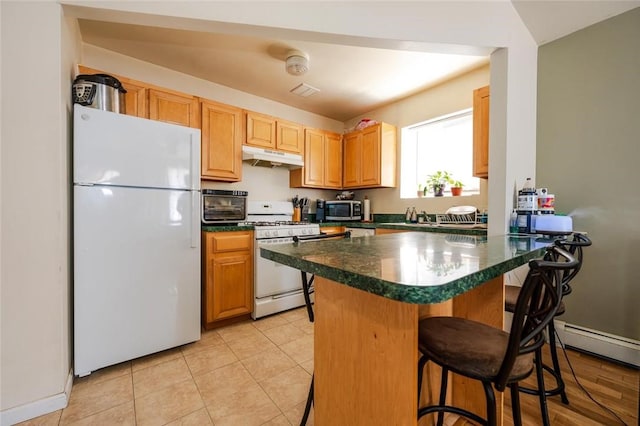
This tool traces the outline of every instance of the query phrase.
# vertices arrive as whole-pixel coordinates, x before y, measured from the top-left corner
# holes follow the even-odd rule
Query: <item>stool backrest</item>
[[[583,247],[592,246],[592,241],[584,234],[574,232],[572,240],[556,240],[555,244],[573,255],[578,262],[578,265],[572,269],[563,271],[562,278],[563,296],[568,295],[573,290],[569,284],[580,270],[582,266],[584,253],[583,252]]]
[[[495,383],[496,389],[503,391],[507,384],[510,373],[519,355],[535,351],[544,344],[544,337],[543,333],[548,324],[553,318],[559,306],[562,296],[562,272],[576,268],[578,264],[577,260],[568,252],[557,246],[550,246],[543,259],[534,259],[529,262],[529,271],[521,289],[515,306],[507,351]]]

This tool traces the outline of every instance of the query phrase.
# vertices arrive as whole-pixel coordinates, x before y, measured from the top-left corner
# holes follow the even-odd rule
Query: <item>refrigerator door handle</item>
[[[200,140],[196,138],[196,135],[192,134],[190,136],[191,164],[191,189],[200,189]]]
[[[200,228],[200,193],[197,191],[190,191],[191,195],[191,209],[192,213],[191,216],[191,248],[199,248]]]

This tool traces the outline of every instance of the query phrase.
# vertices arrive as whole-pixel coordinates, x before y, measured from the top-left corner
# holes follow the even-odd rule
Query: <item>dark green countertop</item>
[[[421,232],[409,232],[345,239],[261,246],[261,255],[266,258],[356,288],[394,300],[419,304],[438,303],[452,298],[520,266],[534,258],[542,256],[546,243],[536,242],[535,236],[479,236]]]
[[[254,230],[254,226],[241,226],[231,224],[227,225],[201,225],[201,232],[218,232],[235,231],[239,231]]]
[[[401,222],[393,223],[365,222],[355,222],[324,222],[319,224],[321,229],[324,227],[331,227],[342,226],[352,228],[356,228],[375,229],[379,228],[386,229],[393,229],[422,232],[455,234],[464,235],[469,235],[486,236],[487,233],[486,226],[478,225],[477,229],[468,226],[456,227],[455,225],[451,226],[432,226],[425,224],[413,224]],[[218,225],[203,225],[200,229],[204,232],[219,232],[232,231],[253,230],[255,226]]]

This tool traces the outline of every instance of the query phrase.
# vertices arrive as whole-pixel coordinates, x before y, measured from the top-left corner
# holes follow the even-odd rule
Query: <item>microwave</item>
[[[361,201],[351,200],[336,200],[334,201],[326,201],[325,206],[325,217],[327,221],[360,221],[362,217]]]
[[[202,189],[202,224],[226,224],[244,222],[246,218],[248,191]]]

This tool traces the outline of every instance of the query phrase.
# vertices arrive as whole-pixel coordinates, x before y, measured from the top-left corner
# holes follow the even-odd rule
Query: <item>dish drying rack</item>
[[[460,213],[455,213],[435,214],[436,224],[470,224],[472,225],[477,223],[477,213],[475,210],[474,212]]]

